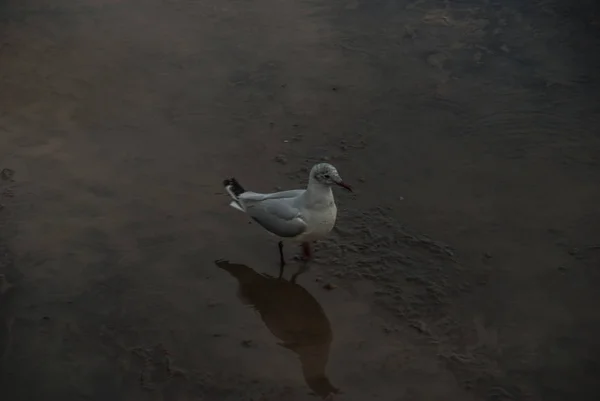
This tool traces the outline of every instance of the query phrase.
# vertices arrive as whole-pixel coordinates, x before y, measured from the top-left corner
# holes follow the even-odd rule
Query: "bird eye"
[[[329,174],[325,174],[324,176],[327,180],[328,178],[329,180],[330,176]]]

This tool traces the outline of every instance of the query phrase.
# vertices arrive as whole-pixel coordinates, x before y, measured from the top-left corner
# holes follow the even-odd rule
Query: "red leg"
[[[310,260],[312,257],[312,253],[311,249],[310,244],[309,242],[303,242],[302,244],[303,254],[303,258],[306,260]]]

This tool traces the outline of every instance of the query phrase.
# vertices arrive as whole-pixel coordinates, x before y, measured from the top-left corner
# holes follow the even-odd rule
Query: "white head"
[[[327,186],[337,185],[342,187],[351,192],[353,191],[350,186],[344,183],[337,170],[334,166],[328,163],[320,163],[313,166],[311,170],[309,180],[318,183],[322,185]]]

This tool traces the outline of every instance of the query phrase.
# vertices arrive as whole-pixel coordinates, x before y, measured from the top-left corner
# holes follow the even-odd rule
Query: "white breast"
[[[307,224],[307,230],[295,239],[302,241],[311,241],[320,239],[326,236],[333,228],[336,222],[337,210],[336,204],[332,200],[331,204],[324,208],[315,210],[306,211],[303,215]]]

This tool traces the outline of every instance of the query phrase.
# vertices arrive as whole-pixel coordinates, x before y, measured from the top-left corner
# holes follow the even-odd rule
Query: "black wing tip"
[[[226,179],[223,181],[223,185],[226,187],[230,186],[231,187],[231,191],[237,196],[247,191],[245,191],[245,190],[233,176],[232,178]]]

